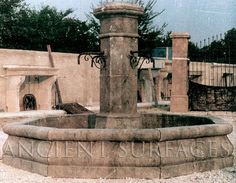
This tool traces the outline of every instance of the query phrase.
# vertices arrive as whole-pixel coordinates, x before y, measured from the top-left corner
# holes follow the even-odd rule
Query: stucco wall
[[[59,69],[59,73],[58,77],[63,103],[72,102],[77,102],[83,105],[89,106],[92,105],[99,105],[99,69],[91,68],[89,62],[82,62],[78,66],[77,60],[78,54],[56,53],[52,53],[55,65],[55,67]],[[0,109],[6,109],[6,95],[5,97],[6,89],[6,77],[4,72],[3,65],[8,65],[31,66],[46,66],[50,67],[49,57],[47,52],[31,51],[20,50],[0,49]]]

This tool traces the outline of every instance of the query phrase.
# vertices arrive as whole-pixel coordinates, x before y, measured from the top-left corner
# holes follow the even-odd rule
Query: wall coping
[[[30,75],[47,76],[55,76],[57,75],[59,70],[56,68],[47,67],[37,66],[27,66],[9,65],[3,65],[3,68],[6,72],[6,76],[23,76]]]
[[[174,39],[179,38],[185,38],[190,39],[190,37],[191,37],[189,33],[185,32],[173,32],[175,33],[171,33],[170,38]]]

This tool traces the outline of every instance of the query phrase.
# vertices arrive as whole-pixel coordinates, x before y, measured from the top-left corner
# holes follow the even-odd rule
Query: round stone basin
[[[106,178],[117,179],[129,177],[150,179],[155,178],[166,178],[227,167],[233,165],[233,147],[227,136],[232,132],[232,125],[225,123],[222,119],[216,118],[176,115],[172,114],[141,114],[142,129],[95,129],[96,114],[84,114],[82,115],[77,115],[57,117],[51,117],[44,119],[39,119],[6,125],[3,129],[9,136],[3,147],[3,162],[8,165],[25,170],[46,176],[70,178]]]

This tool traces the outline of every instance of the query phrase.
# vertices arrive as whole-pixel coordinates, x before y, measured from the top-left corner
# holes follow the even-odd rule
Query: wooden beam
[[[51,47],[50,45],[47,45],[47,49],[48,51],[50,64],[52,68],[55,68],[55,66],[52,54]],[[59,85],[58,78],[55,83],[56,89],[58,96],[58,100],[59,104],[62,104],[62,99],[60,90]]]

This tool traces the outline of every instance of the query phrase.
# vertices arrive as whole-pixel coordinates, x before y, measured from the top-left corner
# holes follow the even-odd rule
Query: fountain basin
[[[227,167],[233,165],[233,147],[227,136],[232,132],[232,126],[224,122],[222,119],[216,118],[176,115],[172,114],[141,114],[142,129],[94,129],[96,118],[94,114],[79,115],[56,117],[51,117],[43,119],[39,119],[6,125],[3,129],[9,136],[3,147],[3,163],[18,168],[46,176],[69,178],[69,177],[84,178],[108,178],[115,179],[128,177],[149,179],[156,178],[166,178]]]

